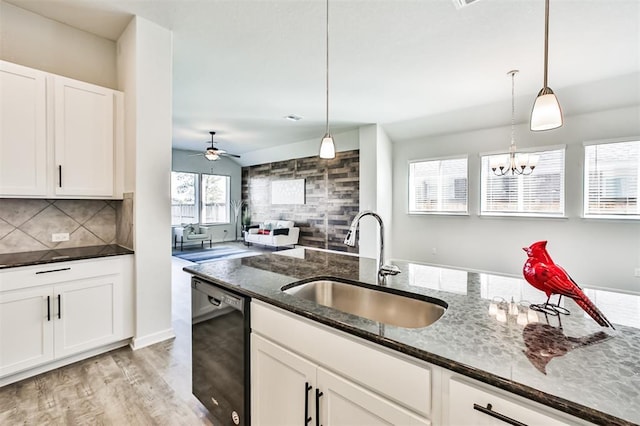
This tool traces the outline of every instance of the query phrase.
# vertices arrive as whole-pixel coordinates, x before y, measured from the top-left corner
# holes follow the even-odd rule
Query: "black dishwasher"
[[[212,313],[192,324],[192,392],[209,411],[216,425],[250,425],[250,408],[249,365],[250,361],[249,344],[250,323],[249,318],[249,306],[250,298],[235,293],[199,278],[193,277],[191,285],[194,292],[199,292],[216,308]]]

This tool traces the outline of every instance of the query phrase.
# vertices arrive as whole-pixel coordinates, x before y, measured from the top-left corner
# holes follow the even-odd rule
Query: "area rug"
[[[255,255],[260,253],[231,246],[217,246],[215,247],[206,249],[178,251],[173,253],[173,256],[195,263],[201,263],[211,261]]]

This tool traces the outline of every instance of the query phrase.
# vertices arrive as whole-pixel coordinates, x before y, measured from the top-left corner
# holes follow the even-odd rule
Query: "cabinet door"
[[[251,338],[251,415],[253,424],[271,426],[305,425],[305,402],[307,403],[307,416],[314,419],[308,423],[313,425],[315,420],[314,387],[316,369],[315,365],[291,352],[264,339],[252,333]],[[306,385],[313,387],[307,390]],[[304,401],[307,394],[308,401]]]
[[[109,89],[57,76],[54,80],[55,88],[55,195],[92,196],[113,196],[114,188],[114,92]]]
[[[47,157],[46,136],[46,73],[9,63],[0,61],[0,196],[46,196],[46,161]]]
[[[449,424],[453,426],[461,425],[470,426],[501,426],[509,423],[496,417],[503,416],[513,421],[529,425],[551,426],[571,424],[545,414],[531,407],[523,405],[512,399],[494,394],[454,379],[449,381]]]
[[[317,386],[323,392],[319,400],[321,413],[320,418],[321,424],[333,426],[353,426],[360,425],[364,426],[387,425],[430,425],[430,421],[425,418],[416,415],[384,398],[322,368],[317,369]]]
[[[119,340],[122,335],[122,277],[118,274],[80,280],[55,286],[54,290],[55,358],[61,357],[77,353]]]
[[[0,376],[20,371],[49,361],[53,359],[53,309],[52,291],[50,286],[38,288],[0,293]]]

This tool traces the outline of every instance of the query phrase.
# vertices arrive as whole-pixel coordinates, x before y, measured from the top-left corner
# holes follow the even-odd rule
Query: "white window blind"
[[[513,175],[495,176],[490,167],[492,156],[481,156],[481,215],[520,215],[543,216],[563,216],[564,212],[565,195],[564,190],[565,170],[565,150],[561,149],[533,152],[539,157],[538,164],[531,175]]]
[[[638,202],[640,195],[640,188],[638,184],[640,177],[640,141],[621,142],[590,145],[585,146],[584,189],[584,214],[588,217],[599,217],[608,216],[632,218],[640,218],[640,208]]]
[[[414,161],[409,164],[409,213],[467,213],[467,190],[468,184],[467,157],[460,158]]]

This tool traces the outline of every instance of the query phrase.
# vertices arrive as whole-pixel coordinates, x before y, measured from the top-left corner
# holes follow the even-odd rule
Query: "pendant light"
[[[503,176],[509,173],[512,175],[529,175],[533,173],[538,161],[538,156],[534,154],[517,153],[515,138],[515,76],[520,70],[511,70],[506,74],[511,76],[511,141],[508,155],[495,156],[490,158],[490,167],[493,173],[498,176]]]
[[[559,103],[553,91],[547,86],[548,68],[548,44],[549,22],[549,0],[545,0],[545,34],[544,57],[544,78],[543,87],[538,94],[534,104],[531,116],[530,127],[532,131],[543,131],[557,128],[563,125],[562,111]]]
[[[335,146],[334,141],[329,129],[329,0],[326,0],[326,125],[325,134],[321,142],[319,157],[325,159],[330,159],[335,158]]]

